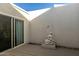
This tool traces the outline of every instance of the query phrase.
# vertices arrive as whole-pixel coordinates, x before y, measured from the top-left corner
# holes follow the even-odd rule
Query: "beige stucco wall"
[[[27,43],[29,42],[29,21],[21,14],[15,9],[13,8],[11,4],[7,3],[0,3],[0,14],[6,15],[12,17],[16,18],[20,20],[23,20],[24,22],[24,42]]]
[[[22,16],[22,14],[21,14],[16,10],[13,8],[11,4],[7,3],[0,3],[0,13],[2,13],[6,14],[20,18],[26,19]]]
[[[55,40],[57,41],[57,45],[62,46],[68,47],[79,48],[79,4],[71,4],[63,7],[53,8],[45,13],[36,18],[31,21],[30,26],[31,26],[30,29],[31,29],[30,34],[31,34],[30,37],[31,35],[30,42],[33,43],[40,43],[45,39],[46,39],[47,36],[50,31],[54,33],[55,35]]]

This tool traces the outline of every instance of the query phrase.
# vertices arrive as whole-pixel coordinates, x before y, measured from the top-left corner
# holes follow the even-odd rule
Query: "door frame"
[[[16,46],[15,43],[16,30],[15,31],[16,27],[15,28],[16,23],[15,25],[16,20],[21,21],[23,22],[23,28],[22,26],[23,30],[23,41],[22,45],[24,43],[24,21],[13,17],[11,17],[11,48],[14,48]],[[18,46],[18,45],[17,44],[17,46]]]

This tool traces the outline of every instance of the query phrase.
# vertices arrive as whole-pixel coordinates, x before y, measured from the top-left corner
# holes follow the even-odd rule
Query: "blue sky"
[[[16,5],[27,11],[31,11],[36,10],[47,8],[53,7],[53,3],[15,3],[15,5]]]
[[[54,6],[54,4],[65,4],[63,3],[13,3],[16,5],[27,11],[31,11],[36,10],[47,8],[53,8]]]

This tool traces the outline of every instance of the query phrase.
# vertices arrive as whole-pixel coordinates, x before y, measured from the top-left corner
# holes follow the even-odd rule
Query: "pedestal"
[[[42,44],[42,47],[52,49],[56,49],[56,45],[50,45]]]

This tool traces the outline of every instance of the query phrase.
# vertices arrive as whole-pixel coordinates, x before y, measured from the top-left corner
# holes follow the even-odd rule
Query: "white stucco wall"
[[[0,14],[6,15],[12,17],[13,17],[17,19],[25,21],[24,22],[24,43],[28,43],[29,41],[29,21],[21,14],[15,9],[13,8],[11,4],[7,3],[0,3]]]
[[[55,35],[55,40],[57,41],[57,45],[62,46],[68,47],[79,48],[79,4],[71,4],[63,7],[53,8],[40,16],[32,20],[30,24],[31,28],[29,29],[31,29],[30,33],[31,35],[30,42],[33,43],[40,43],[46,38],[50,31],[52,31]]]

